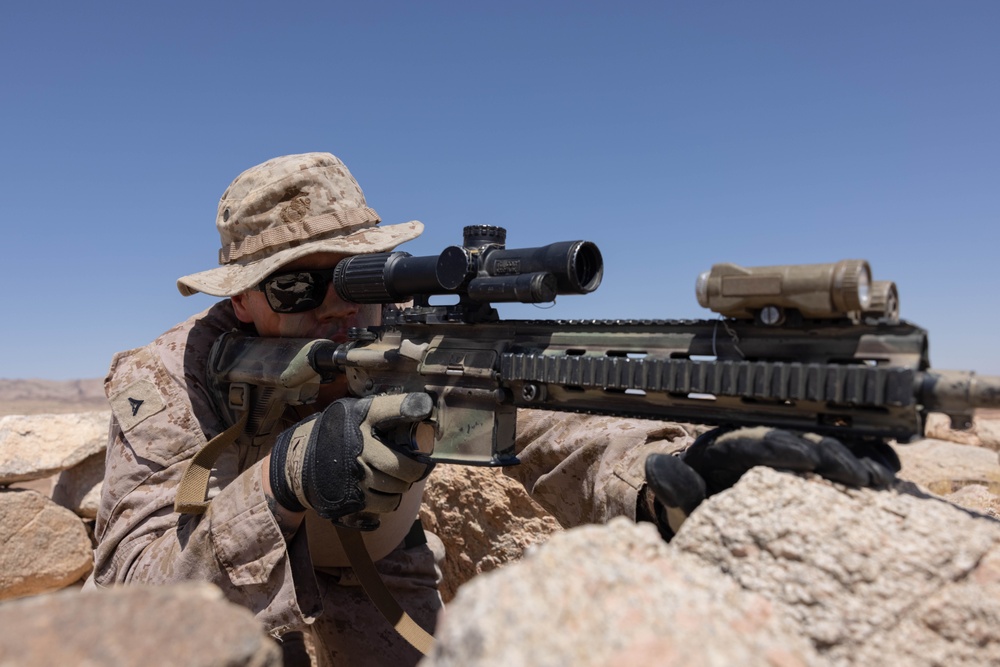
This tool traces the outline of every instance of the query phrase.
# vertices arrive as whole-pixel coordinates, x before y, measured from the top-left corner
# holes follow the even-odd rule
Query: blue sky
[[[718,261],[757,265],[867,258],[876,278],[897,282],[904,317],[930,329],[932,365],[1000,374],[997,255],[1000,248],[1000,4],[993,2],[718,2],[644,3],[546,2],[86,3],[41,1],[5,7],[0,27],[0,217],[7,306],[0,331],[0,378],[101,378],[114,351],[144,344],[176,322],[213,303],[209,296],[181,297],[173,284],[178,276],[215,266],[218,243],[213,221],[218,197],[239,171],[276,155],[323,149],[344,158],[386,223],[422,219],[428,232],[403,249],[424,256],[458,242],[465,224],[503,224],[512,248],[580,238],[596,241],[606,257],[605,282],[592,296],[563,298],[544,314],[528,306],[502,310],[509,317],[702,317],[693,292],[696,275]]]

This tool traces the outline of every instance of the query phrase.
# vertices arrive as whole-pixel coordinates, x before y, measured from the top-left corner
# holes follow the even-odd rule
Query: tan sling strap
[[[365,545],[360,531],[336,526],[336,532],[351,566],[363,588],[379,611],[405,640],[424,655],[429,653],[433,645],[433,637],[419,626],[402,608],[388,589],[377,570]],[[206,499],[211,470],[222,451],[235,442],[242,432],[249,414],[248,410],[243,412],[240,420],[212,439],[190,460],[180,483],[175,501],[175,511],[184,514],[203,514],[210,503]]]
[[[404,611],[388,589],[377,570],[365,546],[361,532],[357,530],[336,526],[336,532],[349,559],[351,566],[363,588],[380,612],[402,637],[425,656],[429,654],[433,647],[433,637],[423,629]]]
[[[176,512],[183,514],[203,514],[210,503],[206,500],[211,471],[215,462],[223,451],[237,440],[244,428],[250,411],[245,409],[239,420],[227,429],[210,440],[188,463],[178,488],[174,506]]]

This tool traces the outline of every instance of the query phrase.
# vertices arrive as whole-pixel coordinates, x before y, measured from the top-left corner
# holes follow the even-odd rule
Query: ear
[[[240,322],[249,324],[254,322],[251,312],[249,302],[250,298],[249,293],[246,292],[231,296],[231,301],[235,313]]]

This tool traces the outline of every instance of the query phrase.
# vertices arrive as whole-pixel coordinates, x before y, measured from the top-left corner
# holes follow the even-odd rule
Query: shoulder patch
[[[149,417],[165,409],[165,401],[154,384],[148,380],[139,380],[127,386],[121,391],[110,398],[110,403],[119,424],[125,433]]]

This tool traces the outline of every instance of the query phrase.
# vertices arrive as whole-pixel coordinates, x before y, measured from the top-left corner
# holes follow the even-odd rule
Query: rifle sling
[[[385,585],[370,556],[359,531],[337,526],[336,533],[356,575],[363,588],[379,611],[404,639],[424,655],[428,655],[433,645],[433,637],[419,626],[402,608]],[[175,512],[183,514],[203,514],[210,503],[206,499],[211,470],[222,451],[236,441],[246,424],[249,411],[244,411],[240,420],[210,440],[189,462],[182,477],[175,500]]]
[[[338,537],[354,571],[363,588],[379,611],[404,639],[425,656],[429,654],[433,646],[433,637],[423,629],[404,611],[386,586],[369,555],[360,531],[339,526],[335,526]]]
[[[222,451],[235,442],[244,429],[250,410],[245,410],[237,422],[210,440],[188,463],[178,488],[174,506],[177,513],[184,514],[204,514],[209,504],[206,498],[211,470]]]

